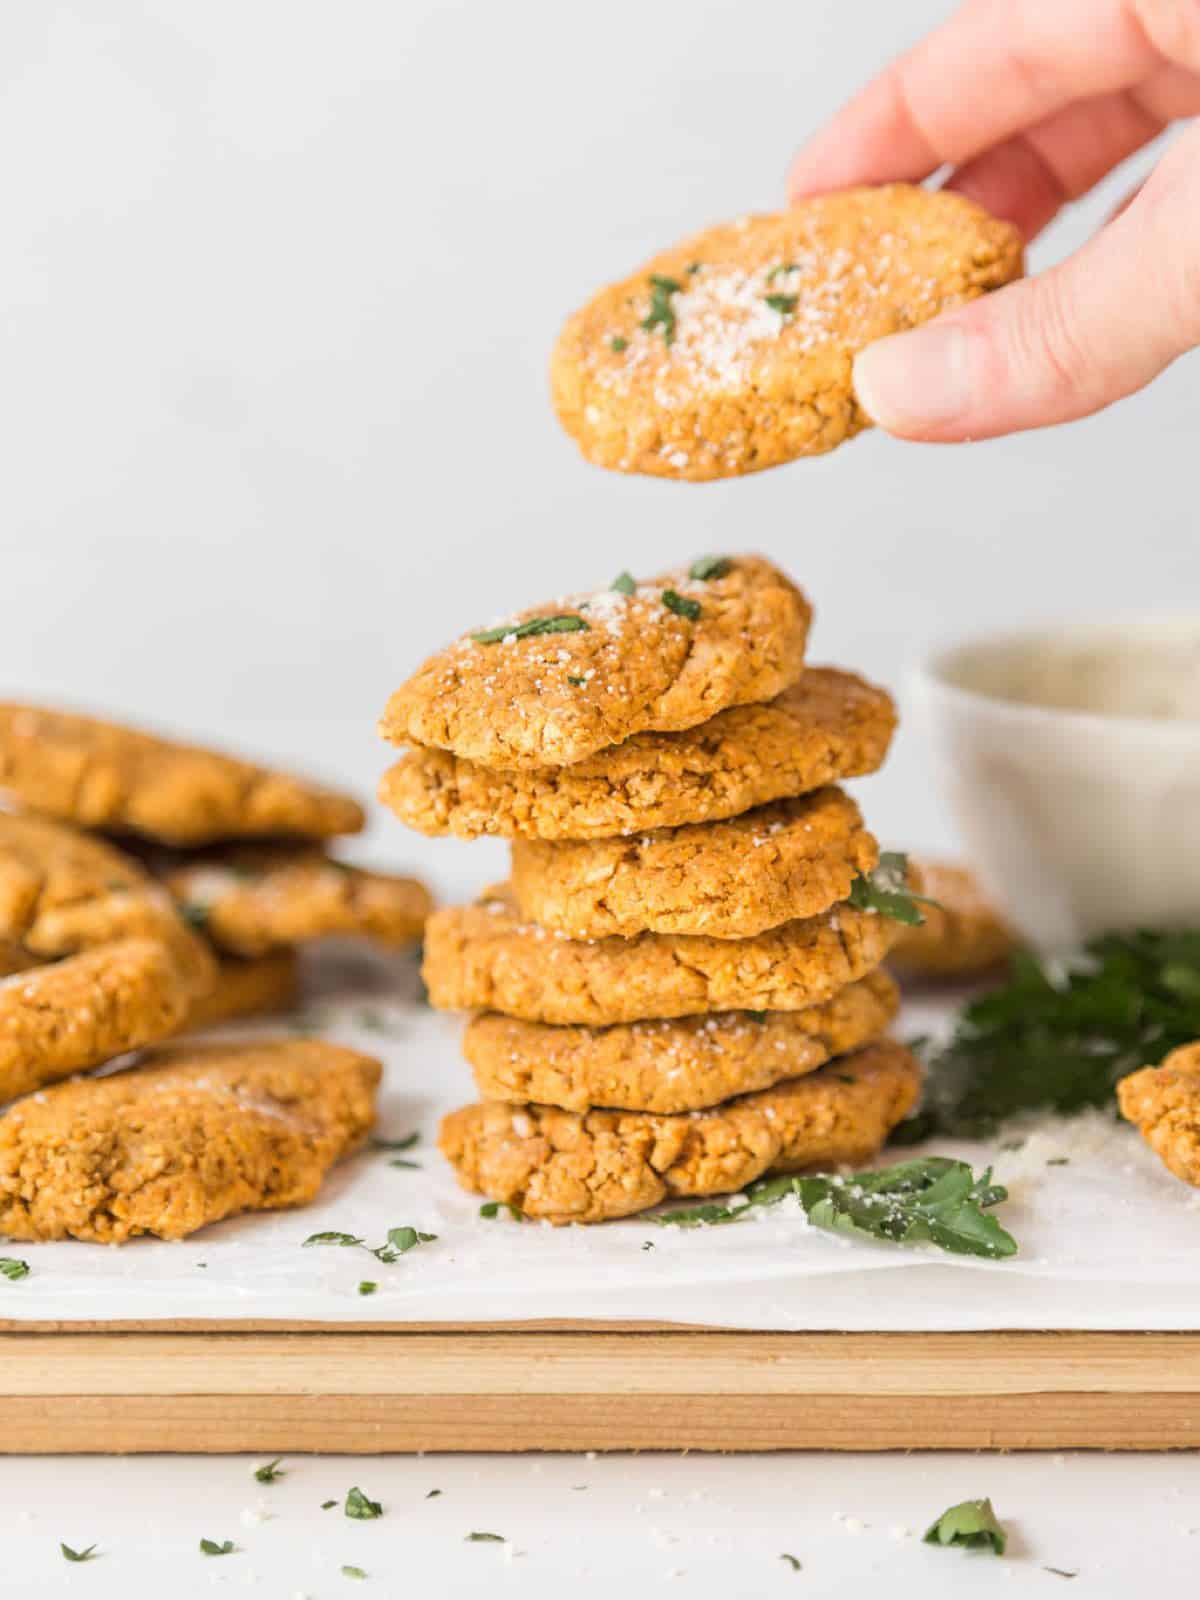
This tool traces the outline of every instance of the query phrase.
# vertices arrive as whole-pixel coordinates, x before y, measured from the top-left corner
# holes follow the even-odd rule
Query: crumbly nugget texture
[[[260,957],[277,950],[329,935],[357,936],[388,947],[400,948],[419,939],[433,903],[427,888],[415,878],[373,872],[340,862],[316,848],[247,845],[217,847],[167,869],[165,880],[170,890],[220,950],[244,957]]]
[[[698,725],[733,705],[769,700],[793,684],[801,673],[811,610],[803,595],[785,575],[763,558],[743,555],[710,580],[692,578],[685,567],[636,584],[631,594],[616,588],[563,597],[498,623],[509,631],[488,641],[467,635],[434,656],[392,695],[379,726],[383,737],[395,743],[436,747],[485,766],[505,770],[570,765],[644,731],[672,732]],[[574,631],[522,634],[520,630],[538,619],[571,618]]]
[[[118,1244],[143,1233],[176,1240],[234,1213],[302,1205],[314,1198],[329,1167],[361,1141],[373,1124],[380,1063],[343,1047],[312,1040],[282,1040],[233,1045],[185,1045],[155,1051],[142,1066],[112,1076],[66,1083],[13,1107],[0,1120],[0,1232],[15,1240],[76,1239]]]
[[[493,1010],[528,1021],[594,1026],[728,1010],[800,1010],[823,1001],[880,964],[891,947],[897,923],[843,903],[821,916],[790,922],[745,941],[653,933],[577,942],[520,919],[506,885],[498,887],[473,904],[436,911],[427,924],[423,973],[432,1004],[440,1009]]]
[[[617,1025],[609,1028],[553,1027],[485,1012],[467,1027],[463,1048],[482,1098],[553,1106],[576,1112],[615,1107],[668,1114],[699,1110],[816,1070],[832,1058],[857,1050],[883,1033],[897,1012],[899,997],[895,983],[879,970],[846,987],[825,1004],[796,1012],[737,1012]]]
[[[937,904],[923,907],[924,924],[903,929],[890,959],[893,967],[904,977],[933,980],[969,978],[984,975],[1004,962],[1018,946],[1015,931],[985,894],[970,869],[950,863],[921,861],[915,864],[922,880],[922,893]]]
[[[644,733],[568,767],[497,771],[437,749],[413,747],[383,776],[379,798],[408,826],[426,834],[475,838],[489,835],[550,841],[599,839],[730,818],[761,805],[875,771],[884,760],[897,722],[891,695],[854,674],[829,667],[812,667],[772,702],[729,708],[697,727],[673,733]]]
[[[656,256],[628,278],[604,289],[567,321],[550,362],[552,395],[561,422],[589,461],[611,469],[696,481],[739,475],[828,451],[871,424],[853,389],[854,354],[875,340],[917,325],[1020,276],[1023,252],[1017,231],[962,196],[905,185],[850,190],[809,200],[783,213],[745,217],[708,230]]]
[[[1136,1127],[1170,1172],[1186,1183],[1200,1188],[1200,1040],[1172,1051],[1158,1067],[1148,1066],[1119,1081],[1117,1093],[1121,1112]]]
[[[318,784],[215,751],[182,744],[149,733],[71,713],[19,704],[0,703],[0,788],[33,809],[85,827],[132,833],[175,845],[196,845],[226,838],[281,836],[320,838],[360,831],[365,819],[357,800]]]
[[[40,960],[61,958],[128,938],[149,938],[167,944],[190,991],[197,996],[211,989],[216,972],[209,949],[185,926],[170,898],[133,859],[106,842],[48,818],[0,813],[0,938]]]
[[[753,936],[791,920],[819,915],[846,898],[856,877],[870,871],[880,858],[876,840],[865,828],[856,802],[832,785],[815,793],[767,805],[728,821],[697,824],[623,839],[577,842],[515,841],[512,847],[512,890],[520,914],[547,928],[580,940],[651,932],[735,939]]]
[[[124,1053],[168,1037],[180,1026],[196,1001],[166,944],[154,939],[130,938],[0,979],[0,1105],[75,1073],[96,1067]]]
[[[639,1212],[670,1196],[696,1196],[734,1192],[771,1170],[787,1171],[868,1161],[918,1099],[921,1073],[916,1059],[900,1045],[886,1040],[836,1062],[836,1068],[827,1068],[730,1102],[711,1111],[671,1117],[620,1111],[591,1111],[582,1115],[552,1108],[487,1102],[462,1108],[444,1118],[438,1143],[466,1188],[520,1208],[526,1215],[556,1223],[605,1221]]]

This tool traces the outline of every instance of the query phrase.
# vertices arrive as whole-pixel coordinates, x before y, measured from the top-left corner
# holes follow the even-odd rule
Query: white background
[[[968,448],[911,447],[871,435],[818,462],[703,488],[607,476],[583,464],[551,418],[544,371],[559,320],[595,287],[682,232],[747,209],[778,206],[789,152],[869,71],[949,9],[930,0],[609,0],[600,8],[546,0],[200,0],[166,2],[10,0],[0,13],[0,438],[0,684],[14,695],[93,706],[306,764],[369,792],[387,757],[372,728],[387,694],[425,651],[465,625],[521,602],[709,551],[761,548],[788,564],[820,611],[814,652],[897,683],[907,661],[943,637],[1035,616],[1192,608],[1200,573],[1193,498],[1199,401],[1195,357],[1113,412],[1069,429]],[[525,1463],[305,1467],[304,1485],[361,1477],[377,1486],[467,1475],[473,1526],[504,1516],[527,1554],[499,1577],[495,1552],[424,1532],[420,1501],[387,1526],[392,1593],[442,1572],[455,1591],[557,1592],[581,1570],[654,1579],[682,1568],[691,1594],[791,1593],[773,1552],[802,1543],[822,1553],[804,1592],[829,1592],[836,1571],[915,1594],[958,1593],[956,1559],[833,1530],[832,1512],[914,1524],[949,1499],[991,1490],[1031,1531],[1020,1549],[1022,1581],[1057,1591],[1038,1563],[1092,1568],[1071,1594],[1121,1593],[1098,1574],[1150,1570],[1103,1505],[1137,1499],[1137,1544],[1180,1575],[1198,1547],[1177,1545],[1169,1482],[1194,1482],[1193,1464],[848,1462],[604,1464],[606,1495],[568,1497]],[[94,1594],[206,1593],[216,1580],[239,1588],[252,1568],[191,1573],[185,1556],[220,1504],[241,1463],[0,1468],[3,1504],[39,1509],[6,1540],[5,1561],[28,1583],[48,1575]],[[945,826],[912,736],[872,790],[875,829],[898,842],[936,843]],[[723,1496],[724,1510],[691,1521],[730,1542],[725,1552],[656,1548],[635,1505],[668,1478],[684,1494]],[[300,1549],[281,1520],[261,1530],[260,1593],[340,1593],[346,1580],[296,1576]],[[488,875],[495,851],[411,842],[383,823],[370,851],[420,861],[445,881]],[[1120,188],[1079,209],[1033,253],[1041,265],[1085,235]],[[79,1570],[61,1564],[53,1540],[87,1543],[111,1530],[122,1551]],[[308,1527],[298,1472],[283,1497]]]

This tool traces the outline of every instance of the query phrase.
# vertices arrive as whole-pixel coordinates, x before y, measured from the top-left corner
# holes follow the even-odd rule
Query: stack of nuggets
[[[635,1213],[667,1197],[733,1192],[765,1173],[869,1159],[912,1106],[920,1088],[917,1062],[883,1035],[898,1005],[895,985],[881,970],[897,925],[849,901],[853,884],[876,867],[879,848],[838,781],[875,770],[885,757],[896,719],[889,696],[850,673],[803,664],[811,610],[801,592],[768,561],[710,558],[640,584],[623,573],[610,590],[560,601],[463,639],[429,660],[388,704],[381,731],[408,751],[383,780],[380,797],[408,824],[427,833],[511,838],[513,877],[474,905],[435,912],[426,931],[425,978],[434,1006],[475,1011],[464,1045],[483,1099],[446,1117],[439,1141],[464,1186],[553,1222],[593,1222]]]
[[[330,1164],[363,1138],[373,1119],[379,1063],[323,1041],[298,1041],[172,1046],[113,1076],[61,1081],[208,1023],[289,1006],[296,994],[296,947],[326,933],[355,933],[391,945],[418,938],[430,903],[422,884],[342,866],[325,852],[326,839],[361,828],[363,811],[353,798],[234,757],[68,713],[17,705],[0,709],[0,876],[0,1103],[15,1102],[0,1118],[0,1233],[23,1239],[70,1237],[117,1242],[146,1231],[173,1238],[236,1211],[300,1203],[312,1197]]]

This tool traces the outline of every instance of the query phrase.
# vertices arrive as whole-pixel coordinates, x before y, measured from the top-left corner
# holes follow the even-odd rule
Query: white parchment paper
[[[732,1328],[908,1331],[1023,1328],[1200,1329],[1200,1194],[1170,1177],[1132,1129],[1099,1112],[1071,1121],[1044,1118],[1029,1128],[1021,1150],[934,1141],[927,1149],[994,1166],[1012,1195],[998,1214],[1022,1247],[1013,1261],[997,1263],[840,1239],[812,1228],[792,1201],[731,1228],[682,1230],[658,1227],[647,1217],[586,1229],[481,1219],[478,1198],[460,1190],[434,1145],[439,1117],[473,1095],[469,1072],[458,1051],[461,1021],[432,1013],[417,1001],[411,969],[382,970],[343,960],[326,969],[327,992],[313,1006],[304,1026],[381,1056],[386,1066],[379,1133],[393,1138],[418,1130],[421,1143],[403,1155],[419,1169],[394,1168],[387,1151],[364,1151],[333,1173],[317,1203],[303,1211],[237,1218],[175,1244],[143,1239],[118,1248],[65,1243],[5,1247],[31,1265],[30,1277],[0,1284],[0,1319],[31,1320],[276,1319],[376,1324],[581,1319],[664,1321]],[[381,1244],[389,1227],[408,1224],[439,1236],[386,1267],[359,1249],[301,1247],[316,1230],[341,1230]],[[901,1038],[945,1023],[948,1008],[926,1005],[908,1010],[897,1031]],[[380,1286],[369,1298],[357,1293],[364,1278]]]

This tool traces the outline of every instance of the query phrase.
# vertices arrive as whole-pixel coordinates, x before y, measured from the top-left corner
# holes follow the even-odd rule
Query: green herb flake
[[[666,276],[655,274],[650,277],[651,294],[649,312],[640,324],[642,329],[651,333],[658,327],[662,328],[666,346],[673,344],[676,330],[676,316],[671,297],[681,291],[683,286],[677,279]]]
[[[437,1236],[431,1233],[422,1232],[410,1226],[394,1227],[388,1231],[386,1243],[370,1252],[385,1264],[391,1264],[401,1256],[419,1245],[436,1241]]]
[[[587,681],[586,677],[569,675],[568,674],[567,681],[570,685],[577,687],[585,685]]]
[[[0,1257],[0,1275],[11,1281],[17,1281],[30,1275],[31,1270],[27,1262],[20,1259],[8,1257]]]
[[[443,1492],[440,1488],[434,1488],[427,1492],[424,1498],[429,1499],[441,1496]]]
[[[703,266],[702,261],[694,261],[687,265],[686,271],[689,276],[693,276],[700,272]]]
[[[378,1289],[378,1282],[367,1280],[361,1280],[357,1287],[357,1293],[361,1296],[369,1296],[375,1294]]]
[[[368,1498],[359,1487],[355,1486],[349,1490],[346,1498],[344,1510],[346,1517],[357,1520],[374,1520],[383,1514],[382,1504]]]
[[[779,1559],[789,1564],[793,1571],[798,1571],[802,1570],[802,1565],[798,1558],[791,1554],[785,1552],[780,1555]]]
[[[66,1544],[60,1542],[60,1550],[64,1558],[70,1563],[81,1563],[95,1558],[98,1547],[95,1543],[81,1550],[76,1550]]]
[[[466,1537],[466,1542],[498,1542],[502,1543],[507,1542],[504,1536],[495,1533],[483,1531],[485,1532],[471,1532]]]
[[[480,1218],[493,1219],[499,1216],[502,1211],[507,1213],[514,1221],[524,1221],[524,1214],[517,1206],[510,1202],[494,1201],[487,1201],[480,1206],[479,1211]]]
[[[1079,1574],[1077,1570],[1074,1571],[1050,1566],[1044,1566],[1042,1570],[1049,1574],[1057,1576],[1066,1579],[1075,1579]]]
[[[359,1567],[351,1565],[343,1565],[340,1570],[342,1575],[348,1578],[355,1579],[366,1579],[368,1575],[365,1570]]]
[[[233,1541],[227,1540],[219,1542],[206,1538],[201,1538],[199,1545],[200,1552],[208,1556],[223,1556],[234,1552],[235,1548]]]
[[[409,1150],[418,1144],[420,1140],[420,1133],[415,1131],[398,1139],[393,1140],[380,1137],[373,1137],[370,1142],[373,1148],[378,1150],[399,1152]]]
[[[764,298],[767,305],[781,315],[788,315],[794,312],[798,303],[798,296],[779,293],[769,293]]]
[[[625,351],[628,346],[628,340],[620,336],[613,336],[610,341],[610,347],[613,352],[619,354]]]
[[[921,926],[925,920],[920,904],[937,905],[934,901],[909,891],[907,887],[908,857],[900,852],[882,852],[876,867],[868,875],[858,875],[851,886],[848,901],[855,908],[885,916],[906,926]]]
[[[702,614],[702,609],[699,603],[693,599],[682,596],[674,588],[667,588],[661,595],[662,604],[670,611],[693,622],[699,620]]]
[[[997,1557],[1004,1554],[1007,1541],[1006,1531],[996,1518],[990,1499],[967,1500],[946,1510],[930,1527],[924,1535],[924,1542],[935,1545],[982,1549],[990,1549]]]
[[[1062,1167],[1070,1164],[1070,1158],[1066,1157],[1047,1158],[1046,1165],[1049,1167]]]
[[[689,578],[699,581],[713,581],[725,577],[732,571],[733,563],[728,557],[704,557],[693,562],[688,571]]]
[[[769,284],[773,282],[777,276],[788,274],[799,269],[794,261],[785,263],[779,263],[772,267],[767,274],[767,283]]]
[[[1024,950],[1012,957],[1007,980],[964,1008],[949,1043],[930,1056],[925,1108],[939,1135],[985,1139],[1018,1114],[1049,1111],[1068,1116],[1088,1107],[1112,1107],[1118,1080],[1145,1065],[1157,1065],[1173,1050],[1200,1037],[1200,929],[1109,934],[1088,943],[1080,960],[1066,968],[1044,964]]]
[[[402,1158],[397,1158],[388,1162],[388,1166],[393,1169],[414,1170],[423,1170],[421,1164],[413,1161]]]
[[[321,1503],[320,1509],[327,1510],[336,1506],[338,1502],[334,1498]]]
[[[735,1207],[712,1203],[660,1215],[655,1220],[661,1225],[686,1227],[738,1223],[754,1210],[795,1196],[813,1226],[849,1236],[902,1245],[930,1243],[949,1253],[1001,1259],[1017,1254],[1017,1242],[987,1212],[1008,1197],[1005,1188],[992,1183],[989,1168],[977,1180],[966,1163],[942,1157],[923,1157],[880,1170],[841,1175],[785,1176],[761,1180],[747,1189],[745,1201]]]
[[[253,1474],[255,1481],[264,1484],[271,1484],[287,1474],[280,1470],[282,1458],[277,1458],[271,1462],[257,1468]]]
[[[204,903],[188,901],[178,902],[178,911],[184,922],[195,931],[205,931],[208,925],[212,907]]]
[[[615,591],[627,597],[632,596],[636,593],[637,584],[633,576],[627,571],[622,571],[614,580],[610,587],[611,591]]]
[[[360,1247],[365,1247],[365,1241],[361,1238],[347,1233],[335,1231],[325,1231],[312,1234],[303,1241],[302,1247],[306,1248],[315,1246]]]
[[[646,1240],[642,1244],[641,1248],[643,1252],[649,1251],[655,1248],[654,1242],[650,1240]]]
[[[472,641],[479,644],[494,644],[509,639],[522,639],[546,635],[590,631],[590,625],[584,618],[576,614],[557,614],[536,617],[519,624],[506,624],[469,635]]]

